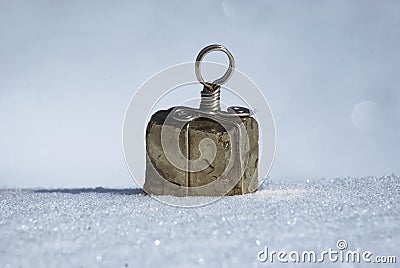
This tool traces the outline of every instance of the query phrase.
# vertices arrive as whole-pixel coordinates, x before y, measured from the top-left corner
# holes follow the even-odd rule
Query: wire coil
[[[214,45],[210,45],[202,49],[199,53],[196,59],[195,66],[195,70],[196,76],[199,82],[204,85],[203,89],[201,92],[201,96],[200,109],[205,111],[216,112],[220,112],[220,85],[224,84],[231,76],[233,72],[235,67],[235,63],[234,59],[232,55],[224,46],[215,44]],[[229,66],[227,70],[223,76],[217,79],[213,83],[205,82],[202,76],[201,71],[200,64],[205,55],[213,51],[222,51],[228,56],[229,60]]]

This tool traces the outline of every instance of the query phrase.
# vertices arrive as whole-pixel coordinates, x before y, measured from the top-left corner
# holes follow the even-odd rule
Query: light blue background
[[[193,60],[201,48],[212,43],[224,44],[235,55],[238,69],[251,77],[263,91],[269,102],[275,117],[277,130],[277,155],[270,177],[277,181],[316,179],[322,177],[385,175],[394,172],[400,174],[400,111],[400,75],[400,3],[396,1],[268,1],[247,3],[232,1],[142,1],[16,1],[0,0],[0,187],[81,187],[85,186],[134,187],[124,162],[122,151],[122,126],[125,110],[133,93],[151,75],[169,66]]]

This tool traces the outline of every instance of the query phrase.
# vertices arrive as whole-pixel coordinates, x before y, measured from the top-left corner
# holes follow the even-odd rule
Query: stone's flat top
[[[129,267],[150,266],[175,267],[182,266],[227,267],[270,267],[271,264],[258,262],[256,254],[266,246],[271,250],[320,250],[336,249],[336,240],[345,239],[349,249],[370,250],[376,255],[396,255],[399,263],[400,255],[400,179],[394,175],[378,178],[372,177],[355,179],[349,178],[289,184],[271,182],[255,194],[226,197],[208,206],[188,209],[168,206],[142,194],[140,190],[117,189],[15,190],[4,189],[0,191],[0,267],[20,267]],[[325,262],[317,267],[354,267],[348,264]],[[309,267],[309,264],[295,264],[300,267]],[[378,267],[397,267],[393,264],[388,266],[382,265]],[[206,198],[202,197],[185,197],[190,198]]]
[[[160,110],[154,113],[151,118],[150,121],[155,123],[161,125],[165,122],[166,118],[172,110],[174,108],[172,107],[166,110]]]
[[[221,132],[225,132],[233,127],[233,124],[240,122],[239,120],[245,121],[246,120],[255,120],[254,118],[245,116],[243,117],[235,116],[237,117],[225,117],[225,119],[231,121],[232,125],[225,122],[223,126],[215,121],[211,121],[210,117],[200,117],[195,120],[191,121],[190,125],[192,129],[203,131]],[[160,110],[154,113],[151,118],[149,122],[153,124],[160,125],[166,124],[167,125],[175,125],[176,122],[180,127],[181,125],[180,121],[172,120],[172,116],[166,123],[166,119],[171,112],[173,111],[174,107],[172,107],[166,110]],[[209,116],[212,117],[212,115]]]

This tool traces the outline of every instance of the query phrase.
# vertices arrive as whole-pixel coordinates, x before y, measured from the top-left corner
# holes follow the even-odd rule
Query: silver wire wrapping
[[[232,55],[225,47],[221,45],[214,44],[206,47],[201,50],[198,55],[196,59],[195,66],[195,70],[196,76],[199,82],[204,85],[203,89],[201,92],[201,100],[199,109],[208,112],[221,112],[220,101],[220,86],[228,80],[231,76],[233,72],[235,67],[235,63],[234,59]],[[225,53],[228,57],[229,61],[229,66],[226,72],[222,77],[217,79],[213,82],[205,82],[201,74],[201,69],[200,64],[205,55],[213,51],[221,51]]]
[[[201,92],[201,98],[200,105],[199,109],[201,110],[213,112],[219,112],[221,111],[220,102],[220,86],[215,84],[209,84],[206,86],[204,86],[202,91]]]

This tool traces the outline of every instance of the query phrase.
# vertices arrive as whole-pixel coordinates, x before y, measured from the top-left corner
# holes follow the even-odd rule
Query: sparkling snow
[[[373,177],[355,179],[349,178],[291,184],[270,182],[255,194],[227,197],[206,206],[195,208],[185,208],[166,205],[134,189],[109,189],[13,190],[5,189],[0,191],[0,267],[138,267],[149,266],[172,267],[184,266],[223,267],[271,267],[270,263],[260,263],[256,254],[266,246],[271,250],[299,251],[304,250],[322,251],[331,248],[336,249],[336,242],[340,239],[346,239],[349,249],[370,250],[376,255],[396,255],[398,264],[400,260],[400,177],[393,176]],[[343,267],[362,267],[366,264],[327,263],[312,266]],[[289,264],[284,267],[309,267],[310,264]],[[386,264],[378,267],[396,267],[396,264]]]

